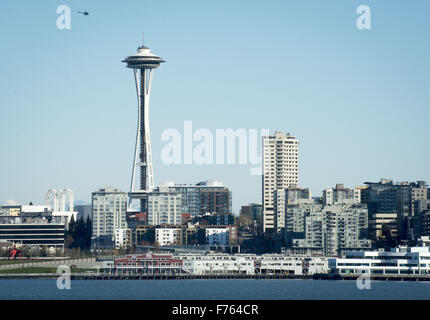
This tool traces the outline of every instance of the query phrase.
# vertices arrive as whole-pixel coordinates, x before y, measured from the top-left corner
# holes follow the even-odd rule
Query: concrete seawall
[[[87,258],[83,259],[74,259],[52,260],[32,262],[19,263],[3,264],[0,265],[0,270],[5,270],[18,269],[32,267],[57,267],[63,265],[71,266],[75,266],[78,268],[96,268],[102,265],[102,262],[98,261],[94,258]]]
[[[191,275],[187,274],[175,275],[158,275],[136,274],[131,274],[127,275],[123,274],[93,273],[77,273],[71,275],[71,280],[187,280],[202,279],[213,280],[230,279],[228,280],[242,279],[259,280],[257,279],[300,280],[335,280],[339,281],[346,280],[355,280],[359,277],[354,275],[342,276],[329,274],[313,275],[284,275],[280,274],[274,275],[264,275],[260,274],[256,275]],[[388,275],[380,275],[371,277],[372,280],[377,281],[430,281],[430,276]],[[5,279],[50,279],[57,278],[60,274],[0,274],[0,280]]]

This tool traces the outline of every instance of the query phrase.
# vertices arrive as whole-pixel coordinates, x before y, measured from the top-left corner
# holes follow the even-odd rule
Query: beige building
[[[274,192],[278,189],[283,189],[291,187],[296,187],[298,184],[298,154],[299,140],[288,133],[284,134],[278,131],[273,135],[266,136],[262,137],[263,159],[262,187],[263,193],[262,197],[263,209],[263,231],[266,232],[270,229],[277,230],[277,223],[274,208]]]
[[[103,237],[110,238],[114,243],[115,239],[115,231],[118,229],[126,229],[127,227],[126,217],[127,205],[127,194],[116,188],[112,187],[104,187],[92,193],[92,217],[93,227],[92,240],[96,240]]]

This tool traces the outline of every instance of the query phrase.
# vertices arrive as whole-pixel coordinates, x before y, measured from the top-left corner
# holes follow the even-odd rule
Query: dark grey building
[[[17,244],[42,247],[43,246],[64,248],[65,232],[65,227],[63,224],[43,223],[17,223],[15,224],[10,223],[6,224],[0,224],[0,242],[10,242]]]
[[[412,240],[416,239],[416,235],[414,221],[414,216],[415,212],[414,207],[415,200],[424,199],[428,197],[428,190],[425,181],[395,183],[391,180],[382,178],[380,182],[365,182],[367,188],[362,190],[362,201],[366,203],[368,207],[370,220],[375,214],[386,213],[397,213],[397,234],[399,240]]]
[[[78,220],[82,218],[85,222],[89,217],[91,221],[92,219],[92,208],[91,204],[84,204],[80,205],[75,205],[74,208],[75,211],[78,212],[77,217]]]

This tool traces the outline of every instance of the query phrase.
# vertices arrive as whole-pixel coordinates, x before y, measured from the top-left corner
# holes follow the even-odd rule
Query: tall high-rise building
[[[165,183],[162,187],[168,187],[171,191],[182,193],[182,212],[192,216],[201,215],[208,213],[228,214],[232,213],[232,194],[230,190],[219,181],[208,180],[200,182],[194,185],[179,185],[172,182]]]
[[[113,187],[104,187],[92,193],[92,213],[93,219],[92,224],[93,226],[92,241],[94,245],[102,244],[113,245],[115,240],[115,231],[118,229],[126,229],[127,227],[126,217],[127,205],[127,193]]]
[[[146,212],[147,208],[147,194],[153,190],[154,186],[154,179],[152,161],[149,122],[149,102],[153,73],[154,69],[159,67],[161,63],[166,62],[158,56],[150,52],[150,49],[142,44],[137,50],[136,54],[127,57],[123,62],[127,63],[127,67],[133,69],[138,103],[138,122],[132,174],[129,198],[129,206],[133,199],[140,199],[140,212]],[[140,184],[139,188],[135,188],[135,177],[137,173],[140,175]]]
[[[264,232],[277,231],[277,224],[274,209],[274,193],[276,189],[283,189],[291,187],[296,187],[298,184],[299,169],[298,160],[298,154],[299,140],[288,133],[285,135],[278,131],[273,135],[263,136],[262,141],[263,168],[262,181],[263,226]]]
[[[148,194],[148,225],[178,225],[182,224],[182,197],[181,193],[174,191],[167,187],[159,187],[152,192]]]

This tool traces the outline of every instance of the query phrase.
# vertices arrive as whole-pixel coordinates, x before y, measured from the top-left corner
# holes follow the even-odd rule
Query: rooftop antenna
[[[144,46],[144,32],[142,32],[142,46]]]

